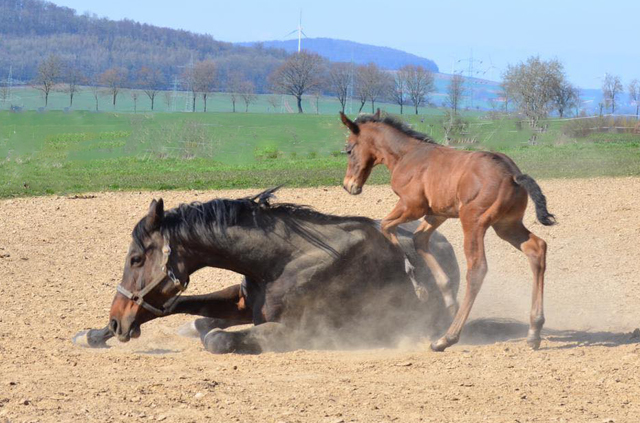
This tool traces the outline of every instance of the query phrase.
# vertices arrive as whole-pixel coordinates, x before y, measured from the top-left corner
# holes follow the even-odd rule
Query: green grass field
[[[346,168],[346,157],[339,153],[344,145],[346,131],[336,115],[243,113],[162,113],[148,114],[79,112],[65,113],[60,111],[11,113],[3,110],[0,114],[0,197],[51,194],[71,194],[89,191],[151,189],[260,188],[283,184],[294,186],[340,185]],[[512,157],[524,171],[537,178],[640,175],[640,137],[632,134],[593,134],[590,138],[573,139],[563,134],[564,121],[548,120],[549,130],[531,143],[532,131],[510,119],[494,121],[473,114],[466,116],[468,127],[456,137],[458,148],[482,148],[504,152]],[[438,141],[443,140],[442,111],[434,109],[427,115],[405,116],[417,130],[430,134]],[[371,183],[384,183],[388,181],[386,169],[378,168],[372,176]]]
[[[98,107],[99,112],[116,113],[147,113],[151,111],[150,99],[141,90],[122,90],[117,97],[115,109],[112,103],[112,98],[108,93],[104,92],[99,96]],[[295,97],[289,96],[260,94],[256,96],[256,100],[249,107],[249,113],[292,114],[298,113]],[[73,111],[96,111],[95,98],[88,88],[84,88],[74,96],[73,107],[69,108],[69,95],[62,92],[57,91],[50,93],[47,111],[62,111],[68,108]],[[13,90],[11,101],[0,101],[0,110],[9,110],[11,105],[20,107],[26,111],[36,111],[44,108],[45,101],[41,91],[28,87],[18,87]],[[154,111],[161,113],[178,113],[191,112],[192,104],[190,94],[183,92],[159,92],[155,100]],[[336,98],[323,96],[317,100],[312,96],[304,96],[303,101],[303,109],[306,114],[337,114],[340,109],[340,105]],[[226,93],[216,93],[209,96],[207,104],[207,112],[222,113],[232,112],[232,104],[230,95]],[[376,107],[382,107],[392,113],[400,113],[400,109],[397,105],[385,103],[376,103]],[[354,100],[348,104],[347,110],[357,114],[360,105],[358,101]],[[236,113],[245,113],[245,104],[239,97],[236,104]],[[196,105],[196,112],[202,112],[204,107],[202,98],[198,97]],[[419,107],[419,114],[433,114],[434,109],[423,107]],[[432,99],[437,103],[442,103],[443,94],[433,94]],[[279,102],[275,107],[268,102],[272,96]],[[367,103],[363,108],[363,112],[371,112],[371,104]],[[411,106],[405,106],[405,113],[416,113]],[[137,106],[133,102],[132,91],[138,94]]]

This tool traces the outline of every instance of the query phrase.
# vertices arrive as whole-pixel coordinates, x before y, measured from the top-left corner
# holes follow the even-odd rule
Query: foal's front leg
[[[396,234],[397,227],[402,224],[416,219],[422,216],[418,213],[416,216],[416,212],[407,208],[402,201],[399,201],[391,212],[380,222],[381,231],[383,235],[399,248],[401,248]],[[405,271],[409,276],[414,288],[416,294],[419,299],[425,303],[428,299],[428,290],[416,280],[413,270],[415,269],[405,254]]]
[[[423,259],[427,267],[433,275],[437,286],[443,297],[446,306],[451,316],[454,317],[457,311],[458,307],[457,301],[453,293],[450,279],[431,251],[429,245],[431,235],[448,219],[445,217],[425,216],[424,220],[416,230],[413,237],[415,249]]]

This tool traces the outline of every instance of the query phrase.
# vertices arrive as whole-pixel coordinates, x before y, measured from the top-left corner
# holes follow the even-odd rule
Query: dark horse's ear
[[[381,117],[381,112],[380,108],[377,108],[377,110],[374,116],[375,118],[375,119],[379,120]]]
[[[355,122],[351,121],[341,110],[340,115],[341,119],[344,125],[348,127],[351,132],[356,135],[360,132],[358,125]]]
[[[164,204],[162,198],[156,201],[155,199],[151,202],[145,224],[147,231],[153,231],[159,228],[164,217]]]

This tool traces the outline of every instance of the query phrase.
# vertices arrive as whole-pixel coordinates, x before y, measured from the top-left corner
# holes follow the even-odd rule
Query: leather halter
[[[184,284],[176,277],[172,270],[168,267],[168,263],[171,252],[168,235],[163,234],[164,244],[162,249],[163,255],[161,266],[162,276],[145,286],[137,292],[132,292],[124,288],[121,283],[117,287],[117,292],[159,317],[165,316],[167,313],[166,303],[162,305],[162,309],[156,308],[144,300],[144,297],[152,291],[168,277],[173,283],[174,287],[178,289],[178,293],[173,299],[171,306],[188,287],[188,282]]]

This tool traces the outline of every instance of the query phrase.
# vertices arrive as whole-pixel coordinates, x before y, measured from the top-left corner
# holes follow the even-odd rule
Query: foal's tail
[[[554,215],[548,212],[546,198],[542,192],[541,189],[534,179],[525,174],[520,174],[514,177],[515,183],[525,188],[535,205],[537,218],[539,222],[546,226],[550,226],[555,224],[556,220]]]

